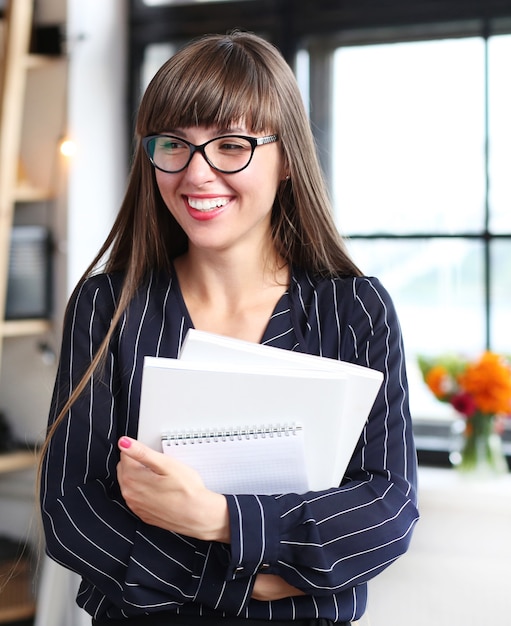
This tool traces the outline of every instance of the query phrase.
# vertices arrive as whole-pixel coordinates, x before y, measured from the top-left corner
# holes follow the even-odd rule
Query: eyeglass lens
[[[247,166],[250,161],[253,151],[253,146],[248,140],[242,137],[221,137],[208,142],[203,148],[203,153],[212,167],[225,172],[235,172]],[[147,146],[150,155],[156,167],[168,172],[178,172],[187,166],[193,147],[175,137],[158,136],[150,139]]]

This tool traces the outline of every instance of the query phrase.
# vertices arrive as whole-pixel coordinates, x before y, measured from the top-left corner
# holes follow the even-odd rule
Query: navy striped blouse
[[[176,357],[187,330],[193,326],[175,277],[152,277],[131,303],[111,343],[105,367],[92,380],[54,436],[43,464],[41,506],[49,556],[83,576],[76,602],[97,619],[115,619],[164,611],[186,615],[229,615],[260,619],[328,618],[334,621],[356,620],[363,614],[366,603],[366,583],[406,551],[418,516],[416,505],[416,460],[410,419],[404,354],[399,324],[389,295],[375,278],[315,279],[295,268],[289,289],[280,299],[264,333],[263,344],[344,360],[382,370],[384,382],[340,488],[302,494],[228,496],[232,539],[230,545],[194,539],[142,523],[125,505],[116,479],[117,441],[122,434],[136,437],[143,359],[145,355]],[[50,414],[50,424],[87,368],[108,328],[122,284],[122,276],[101,274],[88,279],[72,299],[64,327],[61,355]],[[307,595],[270,602],[250,600],[254,577],[264,567],[264,572],[278,574]]]

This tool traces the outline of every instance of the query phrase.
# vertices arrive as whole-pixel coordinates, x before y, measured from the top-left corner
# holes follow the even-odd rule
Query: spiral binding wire
[[[302,430],[303,426],[293,423],[291,424],[271,424],[259,426],[247,426],[223,429],[203,429],[199,430],[193,429],[185,431],[168,432],[162,435],[162,442],[166,445],[187,445],[199,443],[205,443],[233,441],[238,441],[246,439],[271,438],[295,435]]]

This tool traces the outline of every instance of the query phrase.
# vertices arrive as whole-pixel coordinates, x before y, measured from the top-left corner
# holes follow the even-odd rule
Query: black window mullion
[[[310,68],[309,72],[310,80],[309,88],[310,100],[310,122],[316,142],[321,165],[326,179],[331,186],[332,179],[332,167],[331,163],[332,147],[332,119],[333,113],[332,109],[333,97],[333,48],[319,45],[310,45],[309,50]]]
[[[489,48],[488,25],[486,22],[485,27],[486,32],[484,40],[485,44],[484,49],[484,113],[485,117],[484,122],[485,144],[485,196],[484,219],[484,242],[483,246],[484,254],[484,288],[485,322],[485,340],[486,348],[490,349],[490,328],[491,306],[491,251],[490,212],[489,194],[490,184],[489,159],[489,54]]]

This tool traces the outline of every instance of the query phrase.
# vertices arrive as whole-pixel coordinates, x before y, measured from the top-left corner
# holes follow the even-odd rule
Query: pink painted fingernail
[[[123,448],[127,449],[131,447],[131,440],[127,437],[121,437],[119,441],[119,445],[122,449]]]

